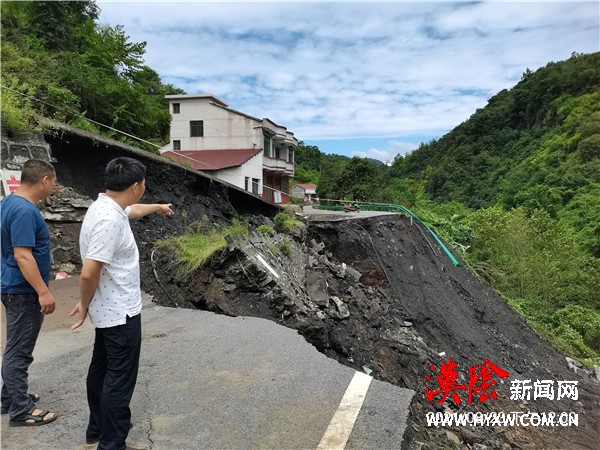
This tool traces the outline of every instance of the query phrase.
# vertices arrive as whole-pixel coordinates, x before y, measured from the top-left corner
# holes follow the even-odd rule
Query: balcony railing
[[[285,173],[289,175],[293,175],[294,171],[294,164],[286,161],[282,159],[277,159],[269,157],[263,156],[263,168],[266,170],[283,173]]]

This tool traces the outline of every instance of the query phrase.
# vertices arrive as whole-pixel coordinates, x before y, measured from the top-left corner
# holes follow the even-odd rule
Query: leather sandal
[[[28,426],[38,426],[47,424],[52,422],[56,420],[58,416],[54,413],[35,408],[18,421],[9,420],[9,427]]]

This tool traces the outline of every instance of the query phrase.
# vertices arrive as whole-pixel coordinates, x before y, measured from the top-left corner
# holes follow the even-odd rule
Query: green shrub
[[[27,100],[17,96],[16,94],[6,89],[2,89],[1,96],[1,103],[2,107],[1,116],[1,126],[11,133],[23,132],[29,128],[29,124],[35,113]]]
[[[600,312],[593,310],[590,308],[578,305],[570,304],[554,313],[551,317],[552,323],[558,327],[562,325],[567,326],[576,332],[582,338],[584,343],[595,351],[600,352]]]
[[[286,240],[282,240],[284,241],[279,242],[278,247],[282,254],[289,256],[291,252],[291,243]]]
[[[261,225],[257,228],[257,232],[261,234],[270,235],[274,234],[273,233],[273,227],[266,225]]]
[[[274,220],[276,225],[276,229],[281,232],[292,233],[298,229],[303,227],[305,225],[301,221],[285,213],[280,213],[275,216]]]
[[[274,221],[276,224],[277,225],[282,225],[286,223],[287,221],[291,219],[291,218],[288,214],[284,213],[279,213],[275,216]]]
[[[234,218],[230,226],[224,228],[223,233],[225,235],[229,235],[235,238],[242,236],[242,235],[247,236],[249,235],[249,225],[248,221],[241,221],[240,219]]]
[[[600,342],[600,313],[590,308],[577,305],[569,305],[557,311],[553,311],[546,302],[537,298],[506,298],[507,302],[521,315],[525,318],[529,325],[541,335],[554,347],[579,360],[584,364],[590,367],[600,364],[600,352],[598,346]]]

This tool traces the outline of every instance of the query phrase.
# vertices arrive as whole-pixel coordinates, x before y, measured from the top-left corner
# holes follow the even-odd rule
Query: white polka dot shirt
[[[104,328],[125,324],[127,316],[132,317],[140,313],[142,308],[141,301],[139,258],[139,252],[129,222],[130,207],[123,209],[113,200],[105,194],[99,194],[98,198],[90,207],[85,215],[80,234],[80,250],[82,261],[89,259],[103,263],[99,283],[89,307],[88,313],[93,325],[99,328]]]

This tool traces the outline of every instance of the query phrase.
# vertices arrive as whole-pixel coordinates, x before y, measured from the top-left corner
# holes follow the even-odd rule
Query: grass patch
[[[303,222],[290,215],[286,213],[279,213],[274,217],[275,226],[278,231],[288,233],[292,233],[304,226]]]
[[[280,252],[284,255],[289,256],[291,252],[291,243],[286,240],[282,240],[284,241],[279,242],[278,247]]]
[[[178,236],[157,242],[156,247],[169,247],[173,249],[178,269],[178,275],[183,276],[188,275],[200,267],[211,255],[227,246],[225,236],[230,236],[234,238],[238,238],[243,235],[249,236],[248,222],[234,219],[230,226],[221,226],[217,224],[209,232],[191,232]]]
[[[273,227],[266,225],[260,225],[257,229],[257,231],[259,234],[272,235],[273,233]]]

